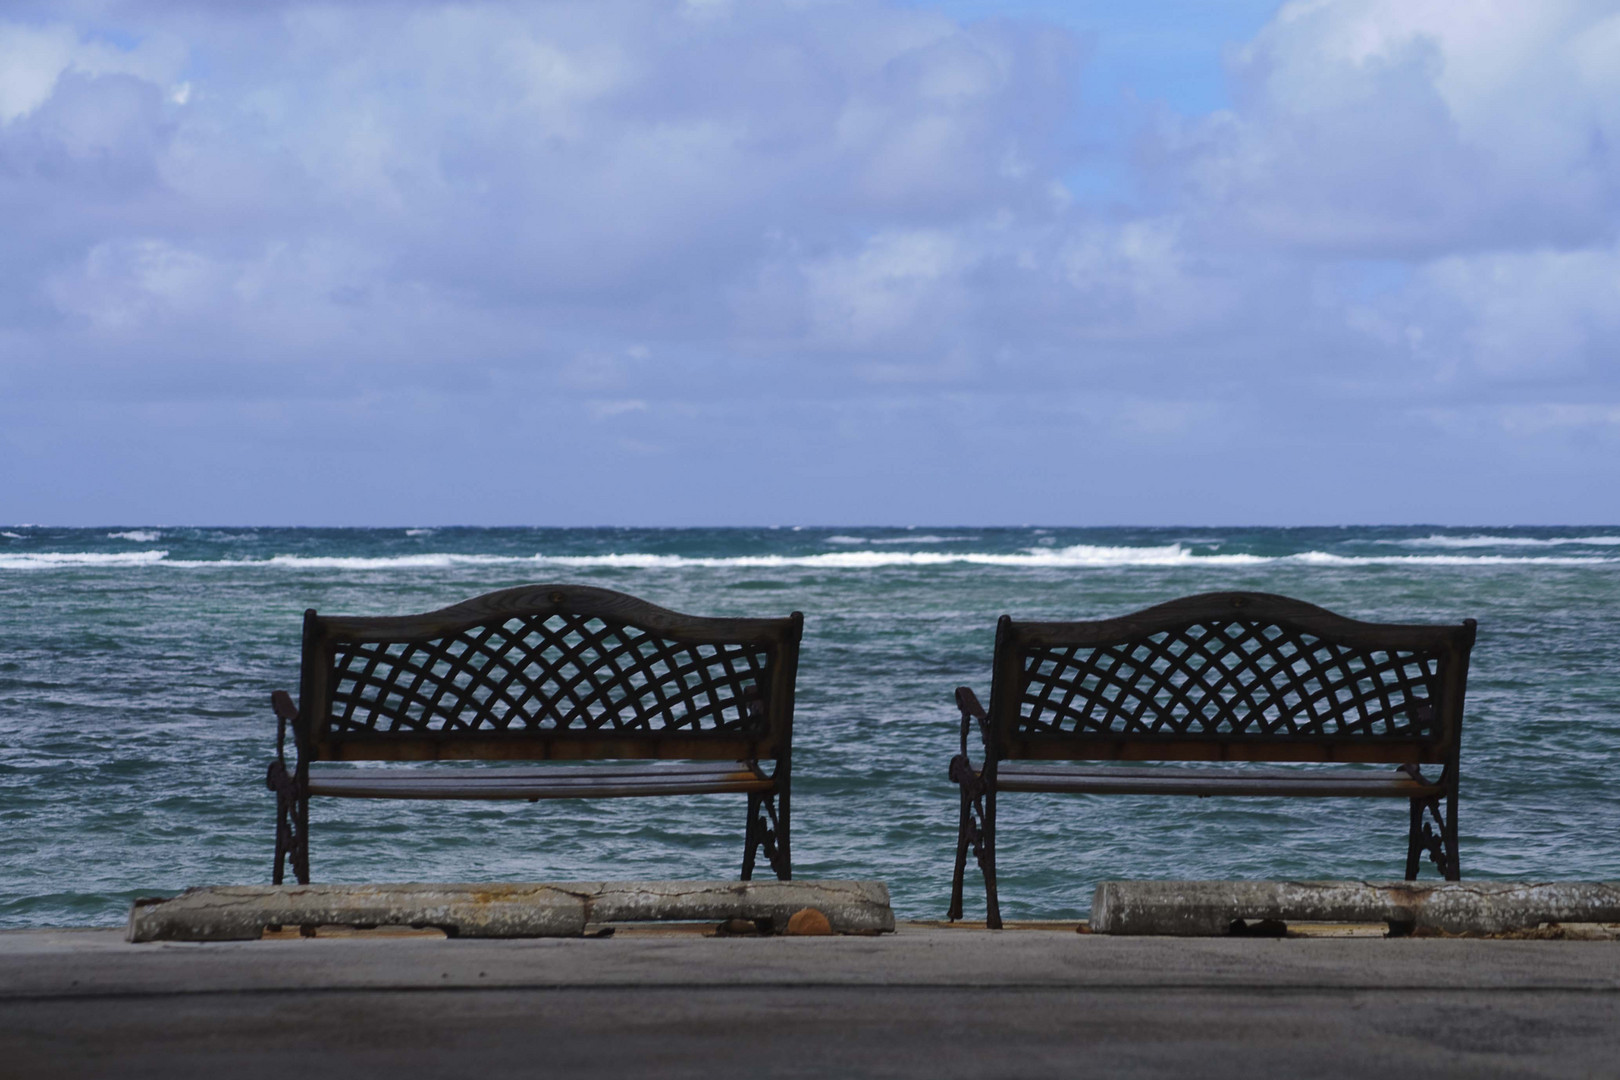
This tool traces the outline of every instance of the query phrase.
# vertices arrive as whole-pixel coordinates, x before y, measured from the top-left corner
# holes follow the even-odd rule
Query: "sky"
[[[406,0],[225,5],[194,0],[10,0],[0,8],[0,522],[74,524],[496,525],[1620,523],[1620,0],[1300,0],[1294,3],[1076,0],[613,0],[464,3]]]

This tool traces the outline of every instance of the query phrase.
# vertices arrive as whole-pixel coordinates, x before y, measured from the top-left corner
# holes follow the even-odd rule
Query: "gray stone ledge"
[[[647,921],[722,921],[734,918],[768,920],[781,929],[795,911],[812,906],[825,914],[836,933],[890,932],[895,926],[887,886],[881,881],[643,881],[635,882],[214,886],[190,889],[175,898],[137,901],[131,908],[126,939],[132,942],[257,940],[268,926],[399,926],[436,927],[455,937],[572,937],[581,935],[588,924]]]
[[[1104,881],[1096,887],[1090,926],[1094,933],[1132,935],[1209,936],[1227,935],[1234,920],[1278,919],[1284,922],[1389,923],[1406,930],[1488,934],[1509,932],[1548,923],[1620,923],[1620,884],[1579,882],[1269,881]]]

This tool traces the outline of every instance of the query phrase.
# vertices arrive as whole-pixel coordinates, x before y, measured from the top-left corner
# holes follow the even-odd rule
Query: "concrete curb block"
[[[458,937],[568,937],[581,935],[588,923],[647,921],[715,921],[768,918],[780,929],[797,910],[812,906],[824,912],[836,933],[891,932],[895,925],[887,886],[881,881],[732,882],[643,881],[639,882],[223,886],[192,888],[174,898],[139,900],[132,906],[126,935],[129,942],[250,940],[259,938],[267,926],[340,925],[359,927],[401,926],[436,927]]]
[[[1360,923],[1388,922],[1410,929],[1426,929],[1454,933],[1501,933],[1551,923],[1620,923],[1620,884],[1574,882],[1166,881],[1105,881],[1096,887],[1090,926],[1094,933],[1130,935],[1225,936],[1236,919]]]

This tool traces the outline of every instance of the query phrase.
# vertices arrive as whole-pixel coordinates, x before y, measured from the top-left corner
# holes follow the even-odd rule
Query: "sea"
[[[1620,526],[1551,528],[1336,527],[1332,528],[378,528],[354,529],[126,526],[91,528],[0,526],[0,928],[120,925],[135,897],[171,895],[189,886],[270,881],[274,801],[263,780],[276,738],[270,691],[296,688],[302,611],[373,615],[423,612],[518,583],[574,582],[620,590],[675,610],[704,615],[806,616],[795,718],[793,854],[796,878],[882,878],[902,919],[942,918],[948,902],[958,802],[946,771],[958,739],[957,685],[986,694],[996,617],[1068,619],[1116,616],[1184,595],[1234,588],[1288,594],[1362,620],[1450,623],[1478,619],[1462,742],[1460,848],[1463,877],[1620,881]],[[1084,918],[1097,881],[1120,878],[1396,878],[1404,871],[1406,805],[1394,801],[1004,795],[999,810],[1000,897],[1008,919]],[[743,799],[711,797],[493,803],[315,800],[312,811],[312,878],[323,882],[735,879],[742,855]],[[983,916],[982,882],[970,874],[967,916]]]

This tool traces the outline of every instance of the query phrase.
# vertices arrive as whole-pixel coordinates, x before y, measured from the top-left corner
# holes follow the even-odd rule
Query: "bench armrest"
[[[284,761],[284,748],[287,725],[298,719],[298,710],[289,693],[283,690],[275,690],[271,696],[271,703],[278,722],[276,751],[278,760]]]
[[[962,686],[956,689],[955,696],[958,707],[961,712],[960,751],[964,757],[968,754],[968,736],[971,720],[977,720],[985,747],[989,746],[988,728],[989,716],[970,687]]]

